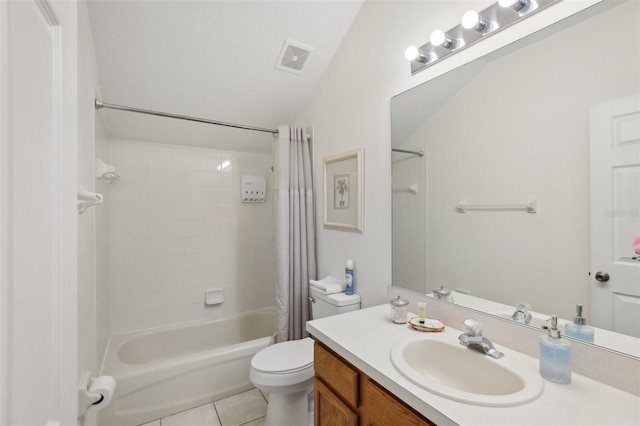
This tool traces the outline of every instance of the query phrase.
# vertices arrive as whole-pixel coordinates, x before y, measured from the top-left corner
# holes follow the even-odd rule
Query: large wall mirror
[[[588,323],[626,336],[627,348],[611,347],[640,357],[640,260],[634,259],[633,240],[640,232],[640,43],[640,1],[606,1],[546,29],[392,98],[392,148],[424,152],[424,157],[403,152],[393,152],[393,285],[428,294],[441,286],[509,308],[521,301],[530,304],[534,312],[572,320],[577,303],[583,304]],[[596,281],[596,271],[609,272],[610,281]],[[455,304],[466,299],[453,294]],[[596,335],[596,344],[609,345]]]

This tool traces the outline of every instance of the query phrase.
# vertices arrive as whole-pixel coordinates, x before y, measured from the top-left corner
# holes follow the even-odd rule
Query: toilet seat
[[[254,371],[269,374],[290,374],[313,368],[313,349],[314,341],[310,338],[306,338],[300,340],[284,342],[272,345],[262,350],[253,357],[251,361],[251,367]]]

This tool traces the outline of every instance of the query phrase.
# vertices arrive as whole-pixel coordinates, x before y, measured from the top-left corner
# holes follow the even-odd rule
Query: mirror
[[[640,93],[640,10],[638,2],[604,2],[535,34],[392,98],[392,149],[423,151],[424,157],[396,151],[392,153],[393,189],[393,285],[429,294],[440,285],[456,291],[454,301],[487,301],[486,307],[470,306],[508,317],[517,301],[528,302],[536,312],[572,320],[577,302],[584,304],[588,324],[613,329],[605,320],[592,320],[597,301],[592,300],[593,287],[599,284],[592,278],[591,221],[591,188],[605,185],[590,176],[590,111],[595,105]],[[636,165],[625,181],[638,203],[640,176]],[[640,220],[636,204],[624,218],[627,230],[635,228],[640,235]],[[630,350],[611,347],[640,356],[640,339],[631,339]],[[629,264],[637,281],[629,286],[640,287],[640,265]],[[640,324],[637,308],[630,308],[630,323]],[[479,211],[457,209],[460,203],[482,207]],[[633,235],[628,236],[629,260],[632,254]],[[527,202],[537,211],[527,212]],[[610,345],[599,340],[596,332],[596,344]]]

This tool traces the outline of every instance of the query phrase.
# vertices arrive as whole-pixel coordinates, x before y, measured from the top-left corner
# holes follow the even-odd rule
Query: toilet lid
[[[283,342],[272,345],[258,352],[251,360],[251,367],[256,370],[271,373],[285,373],[299,371],[313,366],[313,348],[314,342],[310,337],[300,340]]]

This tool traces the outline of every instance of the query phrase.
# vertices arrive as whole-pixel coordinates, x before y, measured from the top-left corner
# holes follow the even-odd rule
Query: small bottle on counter
[[[425,323],[426,313],[426,302],[417,302],[418,310],[419,324],[423,324]]]
[[[353,260],[350,259],[346,261],[345,266],[346,291],[346,295],[353,295],[354,293],[354,281],[353,277],[354,273]]]

